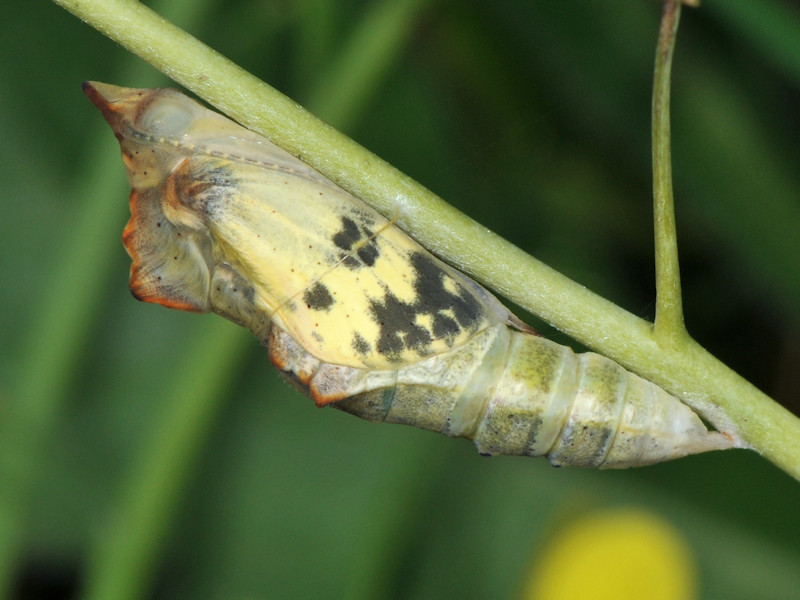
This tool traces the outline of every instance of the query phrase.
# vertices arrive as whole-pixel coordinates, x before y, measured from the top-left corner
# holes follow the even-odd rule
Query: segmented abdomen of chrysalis
[[[269,341],[270,359],[299,388],[324,404],[328,398],[337,399],[332,406],[374,422],[399,423],[473,440],[480,453],[488,455],[546,456],[553,465],[610,468],[641,466],[702,452],[731,447],[729,439],[716,432],[709,432],[697,415],[675,397],[602,356],[591,352],[576,354],[567,346],[499,324],[481,332],[461,347],[396,370],[367,371],[323,363],[312,357],[281,329],[273,327]]]
[[[131,217],[122,238],[132,259],[131,290],[138,299],[184,310],[215,312],[249,329],[268,346],[270,359],[283,375],[321,406],[328,404],[371,421],[405,424],[473,440],[481,453],[548,457],[553,464],[609,468],[642,465],[732,445],[723,434],[708,431],[696,414],[674,397],[596,353],[574,354],[570,349],[534,335],[491,294],[467,276],[437,259],[384,217],[266,139],[205,108],[173,89],[143,90],[87,82],[83,88],[112,127],[120,143],[131,188]]]

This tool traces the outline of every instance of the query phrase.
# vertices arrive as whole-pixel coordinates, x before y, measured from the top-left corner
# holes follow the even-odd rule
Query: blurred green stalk
[[[0,421],[0,572],[0,597],[8,597],[14,578],[27,519],[27,505],[43,460],[45,444],[61,414],[71,380],[82,354],[75,349],[84,347],[92,330],[92,323],[103,297],[102,291],[115,255],[107,250],[118,241],[118,224],[124,209],[124,203],[113,202],[113,190],[124,193],[114,180],[118,174],[117,157],[103,156],[88,172],[70,196],[82,202],[75,207],[75,219],[62,229],[68,234],[54,262],[47,265],[51,269],[49,292],[40,299],[40,307],[32,312],[37,318],[21,341],[19,367],[11,384]],[[99,145],[93,140],[88,146],[90,152]],[[91,152],[92,156],[102,156],[99,152]]]
[[[87,568],[85,597],[100,600],[146,597],[163,546],[198,454],[230,389],[235,374],[253,340],[244,331],[220,319],[208,318],[197,335],[186,342],[187,350],[181,357],[171,381],[167,382],[163,400],[163,410],[148,438],[142,441],[141,454],[135,457],[132,469],[124,478],[119,503],[110,510],[111,520],[99,528],[103,533],[90,553]]]
[[[800,37],[800,15],[796,3],[771,0],[762,0],[756,3],[751,0],[712,0],[703,4],[704,8],[715,14],[737,31],[772,63],[778,66],[797,83],[800,83],[800,52],[798,48]]]
[[[113,521],[91,555],[88,567],[86,598],[101,600],[113,597],[120,600],[145,596],[153,575],[160,547],[168,531],[196,457],[245,348],[248,337],[240,330],[220,320],[210,320],[196,339],[187,344],[189,350],[181,362],[165,396],[164,412],[150,438],[143,443],[143,454],[136,459],[132,472],[125,480],[119,505],[114,511]],[[339,123],[352,122],[365,105],[364,99],[379,85],[412,30],[413,17],[422,0],[406,0],[400,3],[387,1],[373,6],[353,33],[341,56],[333,62],[331,72],[352,83],[334,94],[320,91],[311,100],[320,111],[334,116]],[[148,37],[148,23],[133,20],[136,33]]]

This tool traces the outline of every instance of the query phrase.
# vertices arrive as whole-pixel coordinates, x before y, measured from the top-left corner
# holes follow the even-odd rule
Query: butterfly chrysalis
[[[545,456],[555,465],[618,468],[648,464],[732,445],[723,434],[707,430],[697,415],[674,396],[595,353],[574,354],[572,350],[535,335],[478,283],[433,256],[387,219],[275,144],[171,89],[125,89],[102,83],[85,83],[84,90],[105,117],[119,140],[131,187],[131,217],[122,237],[132,260],[130,288],[138,299],[190,311],[213,311],[251,330],[268,347],[270,359],[283,375],[319,405],[331,405],[371,421],[401,423],[473,440],[482,454]]]

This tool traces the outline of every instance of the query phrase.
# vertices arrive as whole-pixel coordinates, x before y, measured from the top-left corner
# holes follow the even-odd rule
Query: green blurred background
[[[800,591],[800,485],[751,452],[730,450],[623,473],[552,469],[545,460],[479,457],[470,443],[398,426],[375,426],[329,409],[319,410],[280,381],[256,341],[218,317],[190,315],[139,303],[126,290],[129,262],[119,238],[127,217],[127,187],[116,141],[79,88],[85,78],[139,88],[170,84],[164,77],[52,3],[14,2],[5,4],[0,41],[0,178],[2,182],[0,332],[0,582],[16,598],[67,598],[88,587],[99,597],[202,598],[516,598],[536,556],[566,520],[604,507],[635,506],[663,516],[689,541],[703,598],[791,598]],[[258,76],[311,109],[479,221],[559,270],[640,316],[653,317],[653,289],[649,117],[653,53],[661,6],[653,1],[407,1],[160,0],[149,5]],[[800,10],[794,0],[706,0],[700,10],[684,10],[674,70],[673,143],[678,220],[687,324],[698,341],[797,414],[800,349]],[[531,318],[545,334],[565,344],[570,340]]]

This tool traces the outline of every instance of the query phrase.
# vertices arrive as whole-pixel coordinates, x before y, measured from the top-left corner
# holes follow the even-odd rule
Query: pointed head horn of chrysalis
[[[132,260],[129,289],[137,299],[183,310],[196,311],[210,311],[210,239],[191,200],[199,191],[197,185],[190,185],[188,154],[181,140],[187,126],[204,108],[175,90],[126,88],[94,82],[85,82],[82,87],[87,96],[100,110],[119,141],[131,189],[130,200],[131,217],[123,233],[123,243]]]
[[[87,81],[82,83],[82,89],[92,103],[99,109],[114,132],[118,140],[122,141],[125,136],[125,131],[130,128],[132,124],[126,121],[135,114],[133,109],[140,101],[142,97],[147,95],[154,90],[125,88],[104,83]]]

